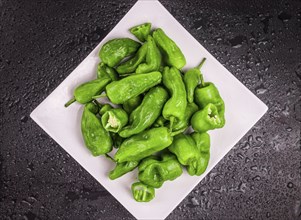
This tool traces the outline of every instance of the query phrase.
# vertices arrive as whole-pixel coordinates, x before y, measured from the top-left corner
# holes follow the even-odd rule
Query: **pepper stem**
[[[71,99],[66,103],[65,103],[64,107],[65,106],[66,108],[76,101],[75,97],[74,97]]]
[[[170,124],[169,129],[171,133],[172,131],[174,120],[175,119],[173,115],[171,118],[170,116]]]
[[[197,67],[198,69],[202,69],[201,68],[205,62],[206,60],[206,58],[203,58],[201,62]]]
[[[111,156],[106,153],[104,156],[110,160],[114,162],[116,162]]]
[[[92,96],[92,99],[103,98],[108,96],[105,94],[99,94],[101,95]]]

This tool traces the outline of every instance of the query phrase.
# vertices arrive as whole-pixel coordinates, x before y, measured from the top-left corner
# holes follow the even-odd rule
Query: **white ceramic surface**
[[[32,119],[40,126],[83,167],[119,201],[122,205],[138,219],[165,219],[172,211],[205,176],[246,133],[263,115],[267,110],[267,106],[262,102],[241,83],[227,70],[181,26],[171,14],[157,1],[138,1],[115,27],[103,40],[55,90],[31,113]],[[211,140],[211,158],[206,172],[199,177],[190,177],[186,172],[179,178],[174,181],[164,183],[163,187],[157,190],[155,199],[148,203],[137,203],[132,197],[130,189],[131,184],[136,180],[137,172],[132,172],[114,181],[109,180],[108,173],[115,165],[104,157],[93,157],[85,147],[82,138],[80,130],[80,120],[82,112],[82,107],[78,103],[73,104],[68,108],[64,108],[65,102],[71,98],[73,89],[80,83],[93,79],[96,75],[96,68],[99,61],[98,52],[104,42],[110,39],[118,37],[134,37],[128,32],[128,28],[144,22],[151,22],[154,28],[159,27],[163,28],[167,34],[177,43],[182,50],[187,60],[186,69],[196,66],[204,56],[208,59],[202,69],[205,80],[215,83],[221,94],[225,102],[226,108],[226,125],[223,129],[215,130],[210,132]]]

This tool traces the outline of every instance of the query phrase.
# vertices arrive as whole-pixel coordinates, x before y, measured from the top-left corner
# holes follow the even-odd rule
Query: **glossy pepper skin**
[[[141,45],[141,44],[129,38],[116,38],[111,40],[110,40],[102,46],[101,50],[100,48],[99,56],[103,63],[107,64],[109,67],[113,67],[120,63],[124,58],[133,54],[138,50]]]
[[[139,171],[138,178],[141,182],[146,184],[155,188],[160,188],[163,184],[164,182],[169,180],[173,180],[180,176],[182,173],[182,168],[175,155],[168,153],[166,153],[162,155],[162,159],[160,160],[157,159],[153,156],[144,159],[141,163],[138,168]]]
[[[135,26],[130,29],[130,31],[139,41],[144,42],[146,41],[147,37],[150,33],[151,29],[151,23],[146,23],[142,24]]]
[[[108,77],[103,77],[105,78],[93,80],[88,82],[86,82],[78,86],[74,91],[74,98],[69,101],[65,104],[65,107],[67,107],[71,104],[76,101],[82,104],[85,104],[92,101],[94,96],[100,95],[104,90],[107,84],[109,84],[111,81],[112,80]]]
[[[195,89],[195,101],[198,106],[202,109],[207,105],[210,103],[214,104],[217,108],[219,116],[220,117],[222,121],[221,124],[224,125],[225,123],[225,119],[224,115],[225,111],[225,105],[223,100],[220,95],[218,90],[214,84],[210,82],[207,82],[200,85]]]
[[[140,96],[139,94],[138,96],[132,98],[128,100],[124,103],[123,104],[123,109],[129,114],[133,113],[131,112],[133,111],[141,104],[142,100],[141,94]]]
[[[112,140],[109,133],[103,127],[100,119],[96,115],[98,111],[98,106],[93,103],[89,103],[85,105],[81,121],[81,129],[83,137],[85,144],[87,147],[91,152],[93,156],[97,156],[108,153],[112,150]]]
[[[153,32],[153,37],[156,43],[161,51],[162,52],[164,61],[170,66],[174,66],[178,69],[180,69],[184,67],[186,63],[186,60],[184,55],[180,49],[173,40],[168,37],[160,27]]]
[[[170,94],[170,98],[165,104],[163,109],[162,114],[165,119],[170,121],[171,129],[172,127],[174,122],[178,120],[182,120],[184,117],[187,104],[187,99],[185,86],[183,81],[182,78],[180,71],[174,67],[168,68],[170,67],[165,67],[162,75],[163,75],[162,81],[164,85],[168,90]]]
[[[142,132],[138,134],[134,135],[127,139],[125,139],[118,150],[115,155],[115,161],[119,163],[130,161],[137,161],[142,159],[169,146],[172,142],[172,138],[169,131],[166,127],[161,127],[159,128],[153,128]]]
[[[205,172],[206,168],[207,168],[210,156],[210,136],[206,133],[197,133],[195,132],[189,135],[181,134],[174,137],[174,140],[172,144],[168,149],[177,156],[178,161],[187,168],[189,175],[196,175],[198,176]]]
[[[148,202],[152,200],[155,196],[155,191],[153,187],[149,186],[146,185],[140,182],[135,182],[137,183],[133,183],[131,187],[132,193],[132,194],[134,198],[137,202]]]
[[[112,180],[116,179],[133,170],[138,166],[139,162],[140,161],[130,161],[132,162],[117,163],[115,167],[109,174],[109,178]]]
[[[198,111],[192,116],[191,121],[192,128],[196,131],[200,133],[205,132],[209,130],[214,130],[212,129],[220,128],[224,126],[224,122],[220,116],[217,108],[214,104],[209,103],[209,104],[206,105],[204,109]]]
[[[193,114],[197,111],[198,111],[198,106],[194,103],[188,103],[185,111],[184,118],[176,121],[173,125],[172,130],[172,135],[183,132],[188,128],[190,124],[190,120]]]
[[[199,83],[203,81],[203,77],[201,73],[200,69],[204,63],[206,59],[205,57],[198,66],[189,70],[185,73],[183,78],[187,92],[187,97],[188,103],[190,103],[194,102],[194,92]]]
[[[119,108],[114,108],[109,110],[104,113],[101,120],[102,122],[103,127],[108,131],[116,133],[118,132],[127,124],[128,120],[128,116],[126,112],[123,109]]]
[[[126,102],[126,101],[143,93],[161,82],[162,77],[161,73],[156,71],[157,72],[153,72],[145,74],[141,74],[131,75],[118,81],[111,82],[111,83],[106,86],[106,93],[111,102],[115,104],[122,104]]]
[[[130,116],[129,125],[123,128],[119,133],[120,136],[125,138],[141,132],[151,126],[156,120],[160,115],[163,107],[168,98],[168,94],[166,90],[163,88],[159,86],[153,88],[147,93],[143,99],[142,103],[132,112]]]
[[[149,35],[147,38],[147,45],[146,62],[139,65],[136,70],[136,73],[140,74],[141,73],[146,73],[154,71],[158,71],[160,68],[161,62],[161,58],[162,60],[161,54],[153,38]]]
[[[123,63],[120,64],[116,69],[119,74],[122,75],[134,73],[139,65],[140,64],[143,62],[144,62],[147,52],[148,48],[148,44],[147,43],[142,45],[134,56],[128,60]]]
[[[114,68],[110,67],[105,64],[101,62],[98,64],[97,73],[97,78],[100,79],[105,78],[109,78],[113,81],[119,80],[118,79],[118,75]]]

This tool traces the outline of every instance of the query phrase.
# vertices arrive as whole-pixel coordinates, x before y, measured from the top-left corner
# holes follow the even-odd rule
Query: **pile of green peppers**
[[[104,155],[115,163],[115,168],[108,173],[109,179],[114,180],[133,170],[138,167],[138,181],[132,184],[131,188],[134,199],[139,202],[147,202],[155,198],[155,188],[161,188],[165,181],[171,181],[181,176],[184,167],[189,175],[202,175],[206,170],[210,157],[210,137],[207,132],[214,129],[221,128],[225,125],[225,104],[216,86],[211,82],[205,82],[200,70],[206,59],[204,58],[198,66],[183,73],[182,69],[186,63],[185,57],[175,42],[160,28],[152,30],[151,23],[145,23],[131,28],[130,32],[138,39],[122,38],[111,39],[101,47],[99,54],[101,61],[96,70],[96,79],[84,83],[75,88],[72,99],[65,104],[66,108],[74,102],[84,105],[81,123],[81,129],[84,143],[94,156]],[[108,102],[104,103],[99,102],[99,97],[106,97]],[[115,154],[111,157],[108,153],[113,153],[113,147],[117,149]]]

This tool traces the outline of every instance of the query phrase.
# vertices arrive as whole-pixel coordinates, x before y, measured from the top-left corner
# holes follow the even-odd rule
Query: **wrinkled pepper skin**
[[[119,108],[114,108],[109,110],[104,113],[101,120],[102,122],[103,127],[108,131],[112,132],[117,133],[128,123],[128,116],[126,112],[123,109]]]
[[[106,112],[109,110],[113,109],[113,107],[109,104],[105,104],[101,106],[99,112],[99,113],[101,116]]]
[[[141,74],[131,75],[118,81],[111,82],[111,83],[106,86],[106,93],[111,102],[115,104],[122,104],[126,102],[126,101],[143,93],[149,89],[160,83],[162,79],[162,77],[161,73],[156,71],[157,72],[153,72],[145,74]]]
[[[140,74],[141,73],[146,73],[159,70],[161,65],[161,58],[162,60],[161,54],[155,43],[154,39],[149,35],[147,38],[147,48],[146,59],[146,63],[142,63],[137,67],[136,72],[136,73]]]
[[[190,103],[194,102],[194,92],[197,87],[199,84],[199,83],[203,82],[203,76],[201,73],[200,69],[206,60],[206,58],[204,58],[198,66],[189,70],[185,73],[183,78],[187,92],[187,97],[188,103]]]
[[[214,84],[210,82],[207,82],[202,85],[198,86],[195,90],[195,102],[202,110],[207,105],[210,103],[214,104],[216,106],[223,125],[225,124],[225,119],[224,115],[225,111],[225,105],[223,100],[220,95],[218,90]]]
[[[165,67],[162,75],[163,75],[162,81],[164,85],[168,90],[171,96],[170,98],[165,104],[163,109],[162,114],[165,119],[170,121],[171,126],[172,128],[173,123],[178,120],[182,120],[184,117],[187,104],[187,99],[185,86],[183,81],[182,78],[180,71],[174,67],[168,68],[170,67]]]
[[[130,99],[124,103],[123,104],[123,109],[129,114],[133,113],[131,112],[133,111],[141,104],[142,100],[142,99],[141,95],[134,97]]]
[[[133,183],[131,187],[132,193],[132,194],[134,198],[137,202],[148,202],[152,200],[155,196],[155,191],[153,187],[149,186],[146,185],[140,182],[135,182],[137,183]]]
[[[184,131],[189,127],[190,121],[191,118],[193,114],[197,111],[198,111],[198,106],[194,103],[188,103],[185,111],[184,118],[176,121],[173,125],[172,130],[174,132],[181,131],[179,132]]]
[[[127,139],[125,139],[118,150],[115,155],[115,161],[119,163],[130,161],[138,161],[154,153],[167,148],[171,144],[173,139],[170,134],[169,130],[165,127],[158,128],[153,128],[142,132]]]
[[[162,155],[162,159],[161,160],[157,160],[152,157],[145,158],[141,163],[138,168],[139,172],[138,177],[139,181],[155,188],[160,188],[163,184],[166,181],[170,180],[170,181],[175,179],[181,175],[183,171],[181,166],[176,157],[170,153],[166,153]]]
[[[188,172],[191,176],[195,175],[199,176],[204,173],[208,165],[209,160],[210,156],[210,136],[206,133],[197,133],[195,132],[189,135],[181,134],[174,137],[174,140],[171,146],[169,146],[168,150],[176,155],[178,160],[182,165],[186,166]]]
[[[139,41],[144,42],[146,41],[147,37],[150,33],[151,29],[151,23],[146,23],[142,24],[135,26],[130,29],[130,31]]]
[[[217,108],[214,104],[209,103],[209,104],[206,105],[204,109],[198,111],[192,116],[191,121],[192,128],[196,131],[200,133],[215,129],[220,128],[224,126],[224,122],[220,116]]]
[[[96,115],[98,111],[98,106],[93,103],[89,103],[85,105],[81,121],[81,129],[83,137],[85,144],[87,147],[91,152],[93,156],[97,156],[105,154],[111,151],[112,149],[112,140],[109,133],[103,127],[100,119]]]
[[[112,180],[116,179],[133,170],[138,166],[139,162],[140,161],[130,161],[132,162],[117,163],[115,167],[109,174],[109,178]]]
[[[107,84],[108,85],[111,81],[111,79],[107,77],[107,78],[98,79],[86,82],[78,86],[74,91],[74,98],[69,101],[65,104],[65,107],[67,107],[71,104],[76,101],[80,103],[80,104],[84,104],[88,103],[92,101],[94,96],[100,95],[104,90]]]
[[[140,64],[145,61],[145,59],[147,52],[148,48],[148,44],[146,43],[141,46],[138,51],[135,55],[135,56],[126,61],[125,62],[120,64],[116,69],[118,73],[119,74],[121,75],[134,73],[139,65]],[[150,70],[149,72],[151,72]]]
[[[166,90],[163,88],[159,86],[152,88],[145,96],[140,106],[138,107],[132,112],[130,116],[129,125],[123,128],[119,133],[120,136],[125,138],[137,134],[150,127],[156,120],[160,115],[163,107],[168,98],[168,94]]]
[[[113,81],[119,80],[118,79],[118,75],[114,68],[110,67],[105,64],[101,62],[98,64],[97,73],[97,78],[100,79],[105,78],[109,78]]]
[[[109,67],[113,67],[120,63],[124,58],[133,54],[138,50],[141,45],[141,44],[129,38],[116,38],[111,40],[110,40],[102,46],[101,50],[100,48],[99,56],[103,63],[107,64]]]
[[[164,61],[170,66],[177,67],[175,68],[180,69],[184,67],[186,63],[186,60],[184,55],[180,49],[173,40],[168,37],[160,27],[153,32],[153,37],[157,45],[161,51],[162,52]]]

